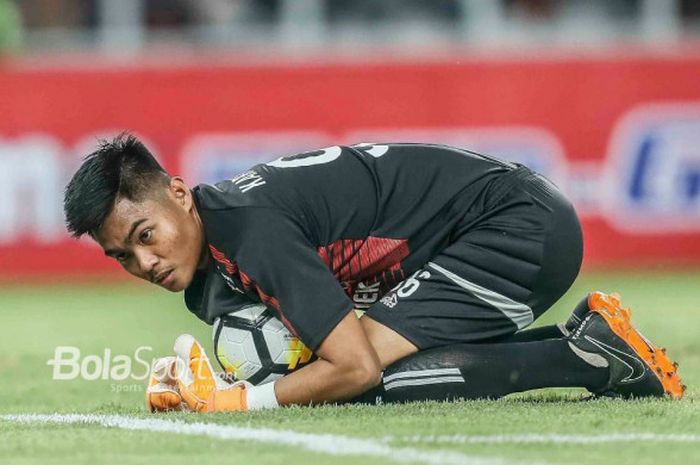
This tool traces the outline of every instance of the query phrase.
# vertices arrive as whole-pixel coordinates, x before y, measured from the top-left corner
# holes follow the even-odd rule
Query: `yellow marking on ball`
[[[306,347],[300,339],[294,338],[289,341],[288,346],[289,350],[288,363],[288,369],[293,370],[297,367],[299,363],[307,363],[311,358],[312,354],[311,350]]]
[[[243,363],[239,362],[233,363],[227,359],[225,355],[223,355],[224,350],[223,346],[219,346],[218,351],[218,359],[226,372],[228,373],[232,373],[236,379],[241,379],[241,373],[238,372]]]

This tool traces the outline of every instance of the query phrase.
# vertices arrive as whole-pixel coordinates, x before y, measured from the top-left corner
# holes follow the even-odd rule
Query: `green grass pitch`
[[[680,363],[680,373],[689,390],[682,401],[582,401],[583,390],[547,390],[510,396],[502,400],[449,403],[420,403],[397,406],[290,408],[244,414],[195,415],[189,414],[149,415],[143,407],[143,381],[78,380],[68,381],[52,380],[52,367],[47,364],[57,346],[77,346],[84,355],[110,353],[132,355],[139,346],[152,346],[153,352],[142,352],[143,359],[170,354],[173,339],[182,332],[190,332],[208,344],[211,330],[185,311],[181,297],[138,284],[92,285],[0,286],[0,417],[0,464],[106,463],[137,464],[233,463],[238,464],[356,464],[402,463],[506,465],[530,463],[549,464],[683,464],[700,463],[700,355],[700,272],[588,272],[581,276],[572,290],[536,324],[544,324],[563,320],[580,296],[588,290],[620,291],[624,304],[633,308],[633,321],[644,334],[658,344],[668,347],[670,355]],[[194,422],[212,423],[214,432],[233,426],[237,434],[270,435],[270,429],[281,433],[283,440],[182,434],[178,432],[133,430],[90,424],[19,423],[8,419],[7,414],[56,413],[115,415],[148,420],[161,419],[191,427]],[[294,444],[294,433],[306,433],[305,439],[326,449]]]

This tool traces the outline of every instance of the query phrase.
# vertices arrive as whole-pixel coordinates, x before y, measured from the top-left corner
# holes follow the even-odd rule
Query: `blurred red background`
[[[9,62],[0,68],[0,176],[0,277],[16,278],[113,273],[118,268],[87,240],[75,242],[63,232],[61,209],[62,189],[83,156],[95,147],[97,139],[129,129],[145,139],[169,171],[193,183],[229,177],[256,163],[317,146],[375,141],[438,141],[521,161],[550,176],[573,199],[581,215],[585,232],[585,265],[590,266],[638,266],[700,263],[700,57],[648,53],[631,56],[472,59],[455,58],[384,64],[375,62],[236,65],[207,60],[175,65],[152,65],[144,61],[121,65],[108,62],[74,65],[38,65],[28,62]]]

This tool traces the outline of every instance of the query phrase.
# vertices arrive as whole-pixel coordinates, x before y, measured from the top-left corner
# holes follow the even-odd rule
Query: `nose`
[[[151,274],[153,273],[159,260],[156,255],[145,250],[141,250],[139,251],[135,251],[134,254],[137,260],[139,268],[144,275],[147,275],[152,278]]]

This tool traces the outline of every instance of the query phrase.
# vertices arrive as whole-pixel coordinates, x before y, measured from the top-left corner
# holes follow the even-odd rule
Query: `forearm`
[[[345,367],[340,367],[322,359],[319,359],[305,367],[278,380],[275,384],[275,394],[280,405],[300,405],[319,404],[346,400],[354,397],[377,385],[380,381],[380,373],[373,369],[369,369],[359,366],[351,368]]]
[[[306,405],[348,400],[379,384],[381,375],[381,364],[378,356],[372,347],[354,313],[348,313],[316,349],[317,360],[299,370],[279,379],[276,383],[256,386],[244,382],[227,385],[218,379],[201,345],[191,335],[181,335],[176,341],[174,348],[177,359],[182,361],[183,371],[175,376],[176,388],[159,387],[150,389],[162,397],[171,394],[178,394],[191,410],[201,412],[220,412],[253,410],[276,407],[280,405]],[[170,397],[157,405],[149,398],[149,407],[171,408]]]

